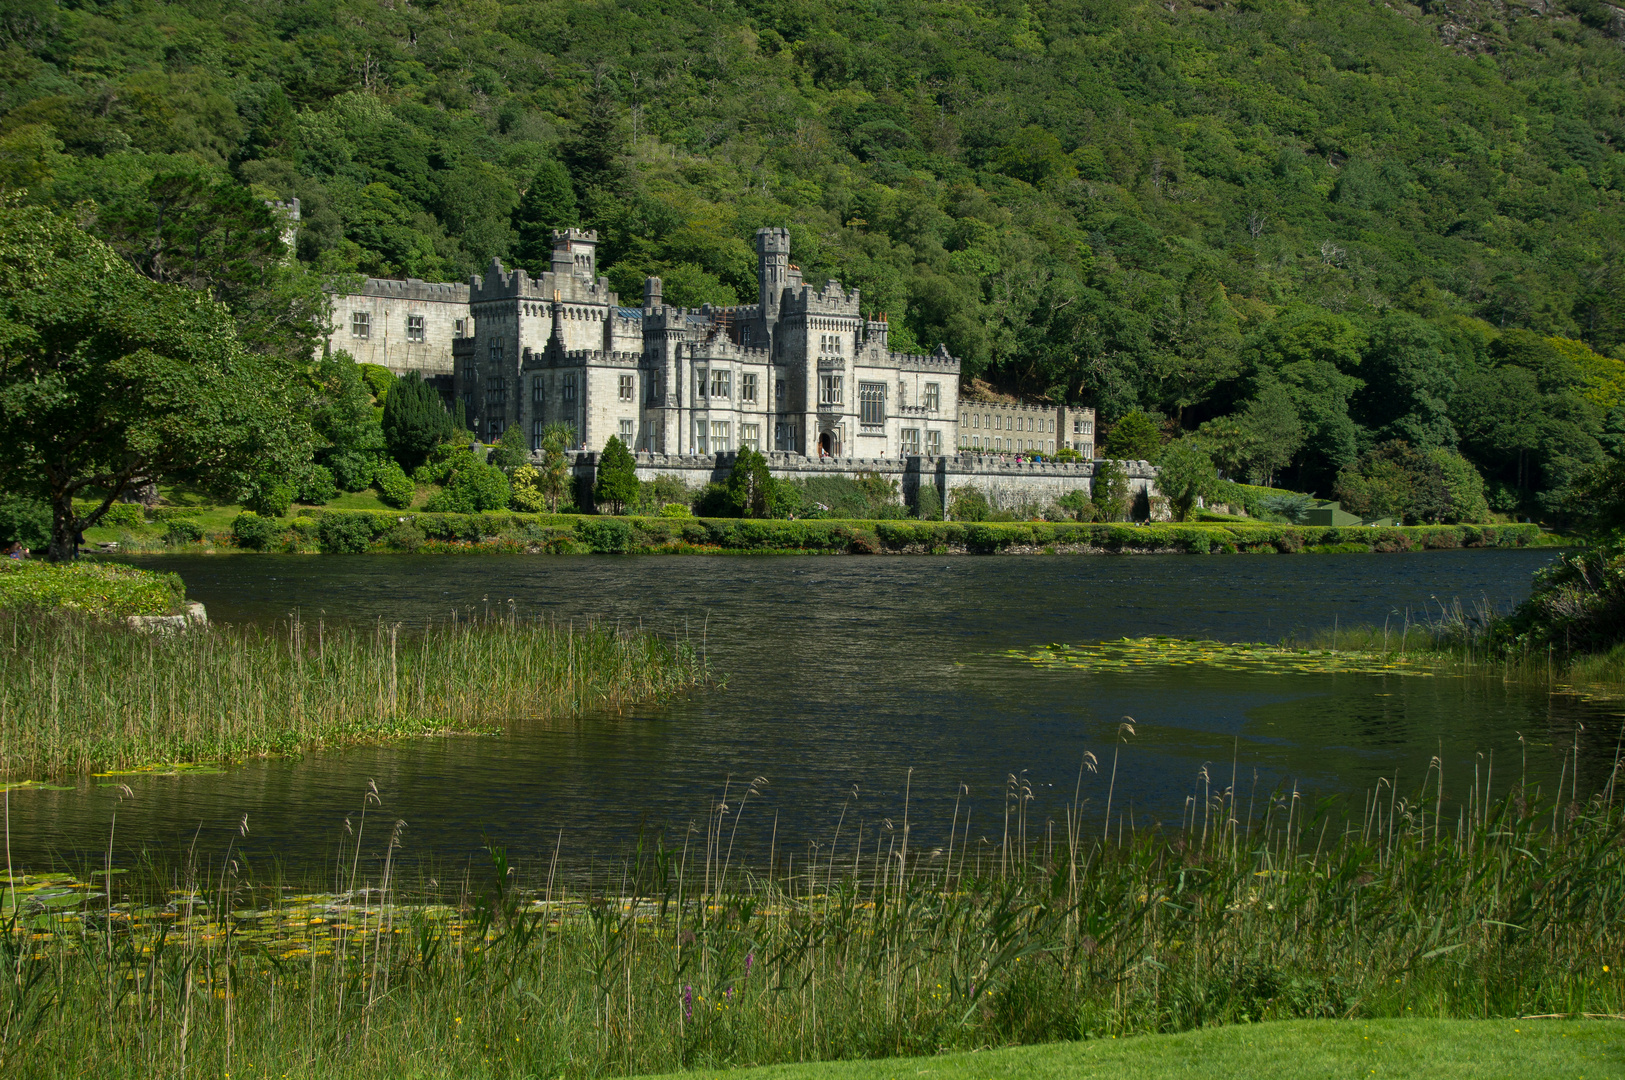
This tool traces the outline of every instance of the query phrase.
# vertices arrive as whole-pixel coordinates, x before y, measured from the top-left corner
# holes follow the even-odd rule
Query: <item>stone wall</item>
[[[417,279],[400,280],[368,278],[358,293],[333,296],[331,350],[348,352],[357,362],[382,365],[399,375],[415,370],[426,376],[450,376],[453,371],[453,345],[456,340],[472,333],[468,285],[423,282]]]
[[[1089,491],[1095,463],[1018,463],[1002,457],[967,454],[897,458],[812,458],[801,455],[774,452],[765,454],[771,475],[777,479],[824,477],[855,477],[868,472],[897,481],[900,500],[914,506],[921,483],[933,483],[944,496],[963,486],[980,490],[995,510],[1040,510],[1072,491]],[[680,480],[692,489],[727,480],[735,455],[678,455],[637,453],[637,478],[648,482],[665,475]],[[1145,461],[1123,462],[1135,503],[1142,492],[1149,498],[1157,469]],[[588,491],[596,479],[598,452],[577,453],[573,471]]]

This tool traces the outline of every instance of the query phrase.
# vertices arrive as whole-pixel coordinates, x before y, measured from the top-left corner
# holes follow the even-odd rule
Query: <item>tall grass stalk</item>
[[[1296,1017],[1463,1017],[1625,1013],[1625,850],[1615,774],[1593,798],[1551,798],[1517,784],[1492,793],[1492,771],[1475,769],[1449,814],[1433,786],[1404,798],[1390,781],[1348,812],[1283,789],[1262,798],[1198,777],[1194,805],[1176,829],[1095,828],[1083,800],[1105,794],[1097,762],[1084,761],[1077,798],[1053,840],[1024,846],[1021,811],[974,871],[947,850],[902,846],[899,828],[850,809],[835,836],[807,843],[807,854],[745,866],[731,836],[739,815],[758,813],[760,781],[713,802],[700,846],[640,842],[616,867],[563,888],[553,872],[527,889],[501,849],[468,873],[401,880],[398,823],[383,842],[359,826],[344,836],[334,893],[308,896],[276,882],[255,882],[230,859],[199,867],[155,867],[34,891],[0,939],[9,979],[0,1053],[6,1075],[465,1076],[595,1076],[743,1064],[895,1055]],[[361,809],[382,812],[370,788]]]
[[[434,732],[484,730],[520,719],[566,717],[679,692],[705,680],[704,663],[686,641],[594,622],[566,628],[509,616],[481,616],[420,624],[331,625],[294,618],[270,627],[212,624],[209,628],[155,637],[113,625],[58,615],[0,615],[0,772],[9,777],[68,775],[170,762],[226,760],[270,752],[294,752],[311,746]]]

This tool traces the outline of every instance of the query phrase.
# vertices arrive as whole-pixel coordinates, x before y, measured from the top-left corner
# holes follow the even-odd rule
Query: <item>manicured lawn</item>
[[[1378,1021],[1299,1021],[1222,1027],[1168,1036],[1145,1036],[913,1058],[782,1066],[737,1070],[702,1070],[672,1075],[691,1080],[881,1080],[994,1080],[998,1078],[1148,1080],[1200,1077],[1204,1080],[1266,1080],[1277,1078],[1412,1078],[1419,1080],[1600,1080],[1625,1076],[1625,1021],[1472,1021],[1382,1020]]]

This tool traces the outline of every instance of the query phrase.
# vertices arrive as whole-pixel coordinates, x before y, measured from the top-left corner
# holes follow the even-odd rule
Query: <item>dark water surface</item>
[[[565,862],[620,858],[642,826],[679,843],[732,777],[733,793],[757,776],[769,782],[745,804],[737,838],[741,851],[796,850],[829,836],[843,808],[870,831],[902,823],[905,794],[916,838],[946,837],[957,795],[972,814],[971,837],[999,837],[1011,775],[1031,786],[1029,835],[1064,813],[1086,749],[1102,759],[1102,773],[1083,778],[1089,814],[1100,825],[1118,724],[1132,716],[1136,734],[1122,745],[1112,810],[1139,823],[1178,822],[1206,764],[1214,788],[1237,780],[1260,808],[1276,786],[1356,797],[1398,771],[1401,793],[1415,789],[1434,754],[1443,757],[1447,794],[1465,796],[1475,762],[1485,770],[1493,753],[1497,793],[1523,769],[1550,788],[1582,722],[1582,791],[1610,767],[1621,721],[1618,709],[1478,679],[1256,674],[1189,669],[1110,674],[1031,670],[999,655],[1005,649],[1156,634],[1256,641],[1340,625],[1399,623],[1455,598],[1507,607],[1521,599],[1548,551],[1471,551],[1378,556],[875,558],[785,557],[183,557],[138,559],[142,565],[178,572],[216,620],[277,620],[297,607],[304,618],[411,621],[514,603],[521,614],[622,619],[703,641],[714,669],[728,674],[727,687],[679,701],[571,723],[518,722],[509,736],[428,740],[247,764],[218,775],[124,778],[135,794],[118,807],[115,859],[141,849],[245,852],[253,860],[316,866],[329,857],[372,780],[382,797],[369,829],[404,819],[404,855],[459,865],[490,841],[535,866],[561,845]],[[14,792],[10,806],[12,854],[20,864],[105,853],[116,794],[103,780],[65,791]]]

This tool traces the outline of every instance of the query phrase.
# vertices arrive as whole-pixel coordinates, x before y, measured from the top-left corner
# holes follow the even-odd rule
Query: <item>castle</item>
[[[470,426],[489,442],[518,424],[536,449],[547,424],[562,423],[573,429],[572,443],[597,451],[614,435],[641,454],[715,457],[745,448],[815,459],[899,459],[970,454],[1051,454],[1065,446],[1093,458],[1093,409],[973,401],[959,397],[960,362],[941,347],[928,356],[891,350],[885,314],[862,314],[859,293],[833,280],[814,290],[791,261],[788,229],[763,228],[756,235],[760,291],[757,304],[684,308],[664,303],[660,278],[647,278],[640,306],[626,306],[597,272],[597,233],[580,229],[555,230],[551,268],[537,277],[493,262],[466,285],[369,279],[360,293],[335,297],[331,347],[400,372],[415,370],[439,381],[462,406]]]

